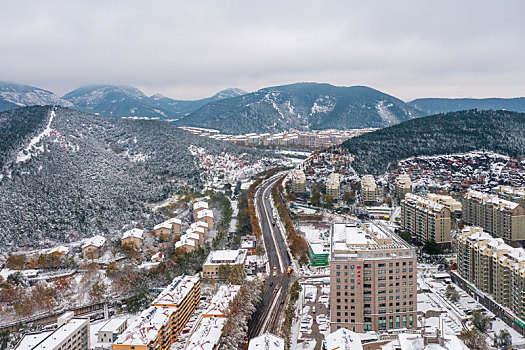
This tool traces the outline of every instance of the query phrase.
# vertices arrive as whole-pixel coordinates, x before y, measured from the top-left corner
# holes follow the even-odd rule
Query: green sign
[[[516,323],[523,328],[525,328],[525,323],[524,323],[519,319],[515,317],[514,320],[515,324]]]

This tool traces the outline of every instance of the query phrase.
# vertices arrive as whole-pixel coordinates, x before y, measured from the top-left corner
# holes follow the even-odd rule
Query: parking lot
[[[325,336],[329,333],[329,310],[328,306],[329,296],[329,285],[325,279],[314,279],[302,284],[303,289],[302,294],[302,308],[299,314],[299,322],[298,349],[321,349],[322,341]]]

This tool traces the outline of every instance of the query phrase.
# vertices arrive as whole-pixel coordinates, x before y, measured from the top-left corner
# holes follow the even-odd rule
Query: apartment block
[[[453,214],[460,215],[462,212],[462,204],[451,196],[447,195],[443,195],[439,194],[429,193],[427,196],[428,199],[436,203],[442,204],[443,205],[450,210]]]
[[[500,186],[496,186],[493,190],[499,198],[514,202],[518,204],[523,207],[525,207],[525,188],[523,187]]]
[[[334,199],[338,199],[340,194],[340,174],[338,173],[332,173],[328,178],[326,184],[326,193]]]
[[[425,197],[419,196],[412,193],[407,193],[401,203],[401,226],[414,238],[419,242],[423,243],[429,240],[433,240],[439,244],[449,244],[451,241],[451,211],[444,205]]]
[[[525,240],[525,208],[517,203],[500,198],[496,195],[492,195],[470,190],[463,196],[462,202],[463,216],[463,220],[470,225],[482,227],[486,232],[495,236],[502,238],[506,241],[521,241]]]
[[[304,193],[305,191],[306,177],[304,172],[300,169],[296,169],[292,172],[291,177],[291,187],[293,192],[296,193]]]
[[[385,330],[416,327],[417,307],[416,286],[417,261],[415,252],[411,246],[396,236],[391,235],[372,224],[344,223],[334,223],[332,227],[330,273],[330,309],[331,333],[342,327],[357,332]]]
[[[502,238],[495,238],[478,227],[466,227],[462,231],[457,240],[458,274],[481,291],[490,295],[494,302],[509,310],[520,319],[525,321],[525,250],[521,248],[514,248],[506,244]]]
[[[400,200],[404,199],[406,194],[412,192],[412,183],[410,177],[407,175],[399,175],[395,180],[395,197],[399,199]]]
[[[52,350],[71,349],[86,350],[90,349],[89,330],[89,318],[73,318],[73,312],[64,314],[67,318],[65,319],[61,316],[58,321],[58,326],[56,330],[52,331],[26,334],[20,341],[15,348],[17,350]]]
[[[365,203],[375,203],[376,201],[377,186],[374,177],[371,175],[365,175],[361,180],[361,191],[360,189],[361,197],[361,201]]]
[[[220,265],[236,265],[240,264],[244,265],[245,259],[246,261],[247,251],[243,249],[239,249],[235,250],[221,250],[211,251],[208,256],[203,266],[202,274],[204,278],[218,278],[218,270]]]
[[[162,291],[159,295],[153,302],[150,307],[143,311],[137,318],[117,339],[113,345],[113,350],[168,350],[177,339],[180,332],[184,327],[198,305],[200,301],[200,278],[197,276],[187,276],[183,275],[174,279],[172,283]]]

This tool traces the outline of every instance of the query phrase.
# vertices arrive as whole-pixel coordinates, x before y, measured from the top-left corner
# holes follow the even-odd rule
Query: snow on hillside
[[[55,115],[55,109],[51,110],[49,119],[46,128],[38,135],[32,138],[30,142],[24,149],[19,152],[17,156],[16,163],[24,162],[30,159],[37,151],[44,152],[44,147],[42,142],[45,137],[49,137],[52,131],[51,124]],[[40,146],[36,145],[40,144]]]

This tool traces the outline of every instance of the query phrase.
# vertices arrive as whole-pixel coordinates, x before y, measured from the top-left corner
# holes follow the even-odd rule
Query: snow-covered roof
[[[344,350],[361,350],[363,349],[360,336],[356,333],[351,331],[345,328],[341,328],[334,332],[329,334],[325,339],[326,345],[326,350],[337,350],[335,349]]]
[[[231,264],[239,264],[243,262],[246,256],[246,250],[242,249],[236,250],[221,250],[211,251],[206,260],[205,265],[210,265]]]
[[[94,246],[98,248],[102,247],[105,243],[106,241],[105,237],[98,235],[96,235],[86,240],[84,244],[82,245],[82,249],[83,249],[89,246]]]
[[[206,217],[209,217],[213,218],[214,217],[213,212],[214,211],[207,209],[205,209],[198,212],[197,217],[198,219]]]
[[[154,230],[165,229],[171,230],[172,229],[172,225],[171,224],[167,222],[163,222],[163,223],[158,224],[154,226]]]
[[[270,333],[266,333],[250,340],[248,350],[284,350],[285,342],[284,344],[284,339]]]
[[[209,317],[213,316],[224,317],[230,303],[237,294],[240,288],[240,285],[221,285],[218,291],[214,295],[208,307],[204,313],[202,317]]]
[[[136,319],[116,340],[114,344],[129,345],[146,345],[157,337],[160,329],[165,324],[170,321],[170,317],[177,308],[171,307],[163,307],[151,306],[143,311]]]
[[[186,349],[205,350],[211,350],[215,349],[218,344],[222,334],[222,330],[227,320],[226,318],[220,317],[208,317],[202,319],[198,327],[192,335],[189,340]]]
[[[176,224],[181,225],[182,223],[182,221],[180,219],[176,218],[172,218],[166,221],[165,222],[165,223],[172,224]]]
[[[85,318],[75,318],[51,332],[44,332],[40,335],[30,334],[28,338],[24,337],[17,348],[20,350],[39,350],[54,349],[60,345],[60,343],[67,339],[77,332],[83,327],[89,325],[89,319]]]
[[[151,261],[155,260],[162,259],[164,258],[164,254],[162,252],[158,252],[151,257]]]
[[[123,233],[122,239],[128,238],[129,237],[133,237],[141,239],[143,238],[144,230],[136,228],[134,228],[132,229],[127,231]]]
[[[175,306],[179,304],[199,281],[199,276],[187,276],[183,275],[175,278],[170,285],[166,287],[152,303],[152,305],[162,306],[164,305]]]
[[[109,332],[116,333],[123,324],[127,323],[127,318],[114,318],[112,319],[111,319],[100,328],[99,332]]]
[[[70,250],[69,251],[69,247],[64,246],[61,246],[53,248],[48,251],[49,254],[68,254]]]
[[[208,209],[208,203],[203,201],[199,201],[193,204],[193,208],[194,210],[203,209]]]

